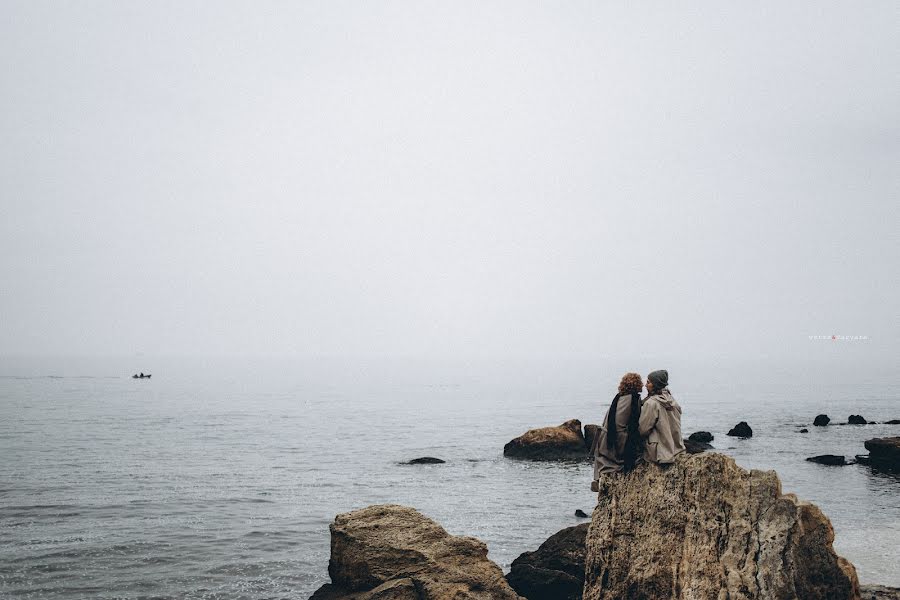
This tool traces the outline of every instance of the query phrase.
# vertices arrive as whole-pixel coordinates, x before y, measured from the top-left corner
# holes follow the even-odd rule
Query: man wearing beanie
[[[681,409],[668,388],[668,371],[658,370],[648,374],[646,386],[648,394],[642,406],[639,424],[639,433],[645,440],[644,460],[659,464],[672,464],[677,455],[685,451],[681,430]]]

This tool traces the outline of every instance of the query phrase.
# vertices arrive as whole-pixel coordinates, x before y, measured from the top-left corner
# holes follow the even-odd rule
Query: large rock
[[[864,443],[865,447],[870,451],[869,460],[873,463],[879,464],[890,467],[900,469],[900,437],[893,437],[889,438],[876,438],[868,440]]]
[[[396,505],[375,505],[356,511],[337,515],[331,527],[331,554],[328,570],[333,583],[322,586],[310,600],[519,600],[519,596],[508,585],[500,568],[487,558],[487,546],[476,538],[451,536],[439,525],[412,508]]]
[[[534,460],[557,460],[586,459],[588,455],[584,437],[582,433],[580,420],[573,419],[555,427],[547,427],[531,430],[507,443],[504,447],[504,456]]]
[[[752,437],[753,433],[752,429],[747,422],[743,421],[728,431],[727,435],[735,437],[746,438]]]
[[[590,523],[585,523],[580,525],[566,528],[558,532],[546,540],[536,551],[526,552],[513,561],[510,572],[506,577],[512,588],[519,594],[530,600],[576,600],[581,598],[584,580],[585,560],[585,538]]]
[[[815,417],[813,424],[815,426],[827,426],[830,422],[830,418],[824,414],[820,414]]]
[[[601,478],[599,499],[586,540],[586,578],[584,592],[585,600],[641,599],[646,600],[753,600],[856,600],[860,597],[857,576],[852,564],[836,555],[832,547],[834,533],[828,518],[814,505],[783,494],[775,471],[747,471],[737,466],[733,459],[717,453],[704,453],[695,455],[681,454],[668,469],[644,463],[627,475]]]
[[[859,415],[849,415],[847,423],[850,424],[860,424],[864,425],[869,423],[863,416]]]

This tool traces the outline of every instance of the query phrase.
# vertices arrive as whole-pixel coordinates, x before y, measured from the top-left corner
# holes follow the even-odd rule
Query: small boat
[[[131,378],[137,379],[148,378],[148,379],[153,375],[149,374],[139,373],[141,374],[134,374]]]

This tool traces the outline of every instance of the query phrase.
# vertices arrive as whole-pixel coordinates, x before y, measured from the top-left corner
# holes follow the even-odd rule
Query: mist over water
[[[328,578],[329,524],[336,514],[375,503],[400,503],[417,508],[455,534],[476,536],[488,544],[490,557],[503,567],[563,527],[579,522],[573,511],[593,509],[589,465],[527,463],[503,458],[502,445],[528,428],[577,419],[598,422],[612,397],[622,367],[611,363],[447,361],[300,361],[146,358],[138,360],[7,360],[0,381],[0,535],[0,595],[18,598],[158,597],[163,598],[305,598]],[[839,468],[808,464],[804,458],[820,453],[859,454],[866,438],[898,434],[897,425],[833,426],[799,434],[797,428],[823,411],[840,423],[852,412],[877,421],[900,418],[898,396],[882,383],[807,370],[813,379],[796,378],[796,369],[761,371],[756,364],[718,365],[714,370],[698,365],[669,365],[673,391],[685,409],[684,431],[709,430],[716,436],[714,445],[746,467],[778,470],[784,489],[819,505],[835,524],[837,551],[855,564],[863,582],[898,585],[900,518],[897,476],[880,474],[860,465]],[[740,419],[750,422],[755,437],[739,441],[723,434]],[[426,454],[446,459],[445,465],[410,466],[397,464]],[[153,372],[152,380],[131,380],[130,372]],[[635,363],[631,368],[647,371],[658,366]]]

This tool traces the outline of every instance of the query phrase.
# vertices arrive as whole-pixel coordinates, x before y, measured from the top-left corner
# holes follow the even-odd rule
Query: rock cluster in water
[[[782,491],[775,471],[747,471],[737,466],[733,459],[720,454],[706,453],[697,455],[681,455],[669,469],[645,464],[626,476],[601,479],[601,489],[586,543],[586,577],[583,597],[592,600],[639,598],[650,600],[725,598],[745,600],[778,600],[783,599],[838,600],[859,598],[859,586],[854,566],[834,553],[832,546],[834,535],[830,522],[818,508]]]

